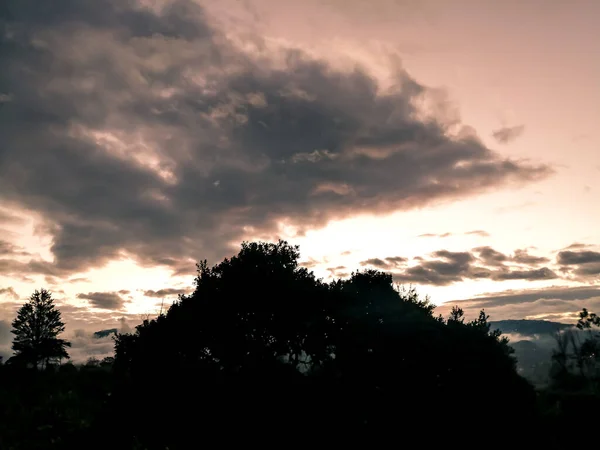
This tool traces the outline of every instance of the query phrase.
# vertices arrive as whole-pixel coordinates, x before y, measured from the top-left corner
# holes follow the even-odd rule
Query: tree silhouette
[[[434,305],[418,296],[415,290],[395,287],[391,274],[370,270],[353,273],[349,279],[326,283],[298,264],[299,248],[282,241],[275,243],[243,243],[239,253],[210,268],[205,260],[199,264],[195,291],[174,303],[165,314],[143,322],[133,334],[116,335],[114,368],[123,381],[111,401],[137,405],[139,414],[122,420],[141,437],[152,436],[152,440],[142,442],[149,448],[184,448],[192,433],[197,432],[200,423],[208,433],[234,428],[249,439],[260,434],[262,440],[272,429],[309,430],[316,435],[354,437],[366,434],[381,436],[392,434],[399,424],[419,423],[425,415],[430,419],[448,419],[459,409],[463,419],[479,418],[483,407],[489,421],[509,414],[516,419],[527,419],[533,412],[535,393],[532,387],[518,375],[506,340],[490,328],[483,310],[477,319],[466,323],[458,311],[448,320],[434,316]],[[194,414],[164,414],[160,411],[186,411],[195,404]],[[115,404],[112,410],[127,410]],[[169,386],[162,391],[157,386]],[[460,405],[480,405],[473,408]]]
[[[36,368],[45,367],[50,363],[63,358],[70,358],[65,348],[71,346],[70,342],[58,338],[59,334],[64,331],[65,326],[61,319],[61,313],[56,307],[49,291],[42,289],[33,293],[28,301],[17,311],[17,316],[12,323],[14,337],[12,347],[15,354],[9,361],[14,364],[19,363],[26,365],[31,365]]]

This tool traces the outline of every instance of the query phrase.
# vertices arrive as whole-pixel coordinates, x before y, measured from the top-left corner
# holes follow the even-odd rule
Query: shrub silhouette
[[[122,404],[135,404],[138,412],[125,423],[147,448],[184,448],[200,433],[265,441],[288,429],[290,439],[307,429],[315,436],[342,436],[349,439],[366,435],[387,436],[402,428],[427,419],[478,418],[485,413],[487,421],[509,415],[516,420],[532,418],[535,398],[533,388],[517,374],[507,343],[495,332],[491,332],[483,311],[478,320],[465,323],[458,309],[448,320],[434,316],[434,305],[420,299],[414,289],[396,289],[391,275],[371,270],[353,273],[349,279],[325,283],[298,265],[299,249],[282,241],[275,243],[243,243],[239,254],[209,268],[205,260],[199,264],[195,291],[172,305],[166,314],[140,324],[134,334],[116,335],[114,369],[121,381],[114,395],[114,411]]]

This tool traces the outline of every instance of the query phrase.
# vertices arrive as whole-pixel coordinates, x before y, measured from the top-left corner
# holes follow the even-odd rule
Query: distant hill
[[[552,365],[552,354],[553,346],[549,345],[547,341],[542,341],[541,345],[533,341],[527,340],[521,340],[510,344],[515,351],[514,355],[517,360],[517,368],[519,373],[535,385],[542,386],[547,384],[549,380],[549,372]]]
[[[503,320],[490,322],[491,326],[491,329],[499,329],[503,333],[512,333],[530,336],[547,334],[551,335],[558,331],[572,327],[573,325],[563,323],[540,320],[524,320]]]
[[[118,330],[119,329],[113,328],[111,329],[102,330],[95,332],[94,331],[93,337],[97,339],[103,338],[108,336],[112,334],[117,334]]]
[[[511,338],[510,344],[515,351],[514,355],[517,360],[518,372],[535,385],[542,386],[547,384],[549,380],[549,373],[552,363],[552,352],[556,347],[554,336],[557,332],[574,327],[573,325],[564,323],[540,320],[504,320],[491,322],[491,329],[498,329]],[[511,335],[517,335],[525,338],[521,340],[512,340],[516,337]]]

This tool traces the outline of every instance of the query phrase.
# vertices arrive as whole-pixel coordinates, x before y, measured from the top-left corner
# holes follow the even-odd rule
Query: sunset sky
[[[300,246],[303,263],[322,277],[345,277],[353,270],[376,267],[393,273],[397,283],[415,285],[445,311],[458,300],[470,315],[484,307],[493,319],[530,318],[571,321],[582,307],[600,310],[600,2],[593,0],[302,0],[224,0],[203,2],[190,0],[7,0],[0,9],[0,355],[10,347],[10,323],[18,306],[37,288],[50,288],[63,313],[76,353],[105,354],[113,343],[88,339],[93,330],[133,327],[144,313],[154,314],[193,287],[196,261],[206,259],[213,264],[237,252],[241,240],[282,238]]]

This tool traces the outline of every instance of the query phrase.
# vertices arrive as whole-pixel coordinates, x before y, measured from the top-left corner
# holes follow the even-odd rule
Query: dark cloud
[[[510,270],[494,272],[491,277],[494,280],[502,281],[503,280],[543,280],[554,279],[558,278],[558,275],[550,269],[545,267],[539,269],[523,270]]]
[[[398,266],[407,262],[407,258],[399,256],[391,256],[393,257],[388,257],[384,259],[377,258],[373,258],[362,261],[360,263],[361,266],[370,266],[375,267],[379,269],[392,269]]]
[[[576,278],[581,280],[600,279],[600,252],[588,250],[577,251],[567,250],[558,252],[556,260],[558,264],[562,266],[562,271],[572,275]]]
[[[88,300],[91,307],[98,308],[98,309],[115,310],[122,309],[124,305],[125,301],[118,293],[112,292],[91,292],[86,294],[83,293],[77,294],[77,298],[82,299]]]
[[[379,258],[372,258],[360,262],[360,265],[364,266],[368,266],[367,265],[376,267],[381,268],[388,268],[390,267],[390,263]]]
[[[519,249],[515,250],[513,255],[509,256],[496,250],[489,246],[483,246],[472,249],[477,254],[479,258],[485,265],[505,268],[507,263],[512,262],[524,265],[533,266],[549,262],[549,259],[545,257],[541,257],[529,254],[527,249]]]
[[[508,258],[504,253],[499,252],[488,246],[478,247],[472,250],[477,253],[479,258],[488,266],[496,266],[503,265],[504,262],[508,260]]]
[[[523,124],[518,126],[508,127],[504,127],[494,131],[492,135],[496,140],[498,142],[502,144],[507,144],[515,140],[523,134],[525,128]]]
[[[465,278],[486,278],[490,276],[490,271],[484,268],[471,266],[471,263],[475,261],[474,256],[467,252],[452,252],[445,250],[440,250],[431,255],[439,259],[430,260],[426,260],[415,266],[409,267],[401,272],[396,272],[393,274],[396,281],[402,283],[429,284],[441,286],[448,285],[456,282],[461,281]]]
[[[526,249],[516,249],[511,259],[511,261],[522,264],[530,265],[534,265],[541,264],[549,262],[549,258],[530,255]]]
[[[582,265],[572,272],[576,275],[585,277],[590,276],[597,279],[600,274],[600,263],[592,263],[590,264],[586,264]]]
[[[377,81],[365,69],[339,70],[296,49],[272,51],[258,36],[245,42],[254,51],[242,50],[207,22],[201,8],[186,0],[171,2],[171,6],[157,13],[130,0],[59,0],[41,3],[36,0],[7,0],[0,16],[0,91],[6,100],[0,110],[0,200],[16,203],[42,214],[52,238],[53,264],[3,262],[19,270],[63,277],[126,255],[146,266],[164,265],[178,274],[194,274],[196,259],[222,259],[243,237],[277,229],[280,219],[308,227],[360,212],[376,213],[417,207],[442,200],[454,200],[510,184],[536,181],[552,174],[550,168],[502,158],[471,133],[452,138],[443,122],[417,120],[415,101],[431,92],[403,71],[396,73],[396,88],[382,93]]]
[[[425,284],[443,286],[469,279],[478,279],[487,278],[495,281],[514,280],[528,280],[533,281],[560,278],[553,270],[547,267],[537,267],[540,263],[547,262],[547,258],[536,257],[528,254],[526,250],[516,250],[514,256],[510,257],[490,247],[486,246],[473,249],[476,256],[469,252],[451,252],[444,249],[429,255],[437,259],[413,258],[420,263],[400,271],[396,270],[393,274],[396,281],[403,283]],[[516,262],[521,265],[517,267],[506,265],[511,262]],[[379,268],[386,269],[390,268],[380,264]],[[367,261],[382,262],[376,259]],[[476,265],[478,261],[481,265]]]
[[[433,233],[427,233],[419,235],[417,236],[420,237],[434,237],[443,238],[452,236],[452,233],[448,232],[444,232],[446,233],[437,234]]]
[[[12,287],[9,287],[5,288],[0,288],[0,296],[2,295],[7,296],[15,300],[17,300],[20,298],[16,291]]]
[[[387,257],[386,260],[387,261],[394,264],[402,264],[407,262],[408,260],[407,258],[399,256],[394,256],[390,257]]]
[[[170,297],[182,295],[189,293],[189,289],[166,288],[167,289],[153,290],[147,290],[143,292],[144,296],[148,297],[159,298]]]
[[[557,256],[557,263],[563,265],[576,265],[592,263],[600,263],[600,252],[590,251],[581,251],[577,252],[573,251],[560,251]]]

